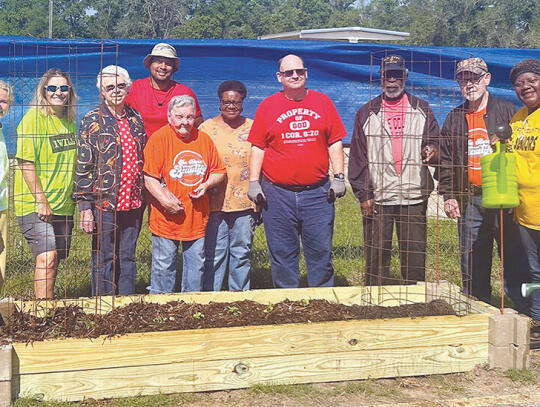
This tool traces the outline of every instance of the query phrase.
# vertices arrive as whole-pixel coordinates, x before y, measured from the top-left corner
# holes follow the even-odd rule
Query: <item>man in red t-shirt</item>
[[[194,127],[196,113],[195,100],[188,95],[174,96],[168,106],[168,116],[169,124],[158,130],[148,142],[144,151],[144,170],[145,185],[149,193],[149,227],[152,234],[152,260],[150,293],[174,292],[178,249],[181,242],[183,255],[182,291],[202,291],[202,283],[204,264],[204,237],[209,214],[209,203],[207,191],[224,181],[226,177],[226,170],[210,137]]]
[[[145,57],[143,63],[150,73],[148,78],[141,79],[134,81],[131,87],[130,92],[126,100],[126,104],[137,110],[142,116],[144,122],[147,135],[149,137],[156,131],[168,123],[167,116],[167,108],[170,101],[174,96],[183,95],[188,95],[195,99],[196,107],[196,115],[194,127],[198,127],[203,121],[201,110],[194,92],[188,87],[173,80],[171,75],[179,69],[180,61],[177,55],[175,48],[168,44],[164,43],[159,43],[153,47],[152,52]]]
[[[334,199],[345,194],[343,149],[341,139],[346,136],[345,128],[331,100],[322,93],[306,88],[307,72],[302,59],[295,55],[287,55],[278,62],[277,80],[281,83],[283,90],[263,100],[257,109],[248,140],[252,145],[250,164],[250,181],[248,196],[254,202],[262,206],[262,214],[270,256],[274,286],[280,288],[294,288],[299,286],[300,279],[299,266],[300,235],[306,261],[309,286],[333,286],[334,276],[331,255],[334,215]],[[331,183],[328,176],[330,159],[334,175]]]
[[[521,311],[525,311],[525,306],[519,291],[520,282],[526,279],[518,274],[527,268],[526,264],[520,263],[526,257],[520,243],[518,227],[510,213],[503,213],[503,228],[499,221],[499,210],[482,208],[482,174],[480,164],[481,156],[492,153],[491,140],[495,127],[499,124],[508,124],[517,108],[511,103],[492,96],[487,88],[492,78],[486,63],[481,58],[467,58],[457,64],[455,76],[465,102],[451,111],[448,115],[442,128],[441,155],[441,164],[438,190],[444,197],[444,210],[450,218],[457,219],[461,253],[461,267],[464,292],[473,296],[487,303],[491,302],[491,279],[493,240],[496,239],[500,253],[500,233],[502,228],[504,235],[504,261],[506,290]]]

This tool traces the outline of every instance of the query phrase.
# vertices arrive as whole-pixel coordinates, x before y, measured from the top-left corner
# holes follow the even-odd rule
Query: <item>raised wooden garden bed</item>
[[[323,299],[344,304],[396,306],[412,302],[422,303],[438,297],[448,301],[460,316],[446,316],[274,325],[128,334],[115,338],[49,340],[30,344],[16,343],[4,346],[0,354],[0,405],[7,405],[12,398],[38,396],[45,399],[72,400],[243,388],[258,384],[312,383],[360,379],[436,374],[467,371],[477,365],[491,362],[492,366],[512,364],[506,367],[525,367],[528,362],[528,318],[508,312],[501,316],[498,310],[479,302],[467,300],[454,285],[442,283],[411,286],[354,287],[283,290],[257,290],[246,292],[220,292],[69,300],[65,301],[14,303],[15,307],[40,314],[53,307],[75,303],[83,307],[86,312],[107,312],[113,307],[139,301],[164,303],[174,300],[192,301],[198,303],[239,301],[248,299],[267,304],[285,300]]]

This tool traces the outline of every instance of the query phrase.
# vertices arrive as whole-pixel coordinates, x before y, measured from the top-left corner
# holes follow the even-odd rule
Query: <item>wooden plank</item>
[[[123,368],[66,372],[56,372],[41,374],[21,375],[19,397],[40,395],[46,399],[69,400],[75,401],[85,398],[103,398],[164,393],[201,391],[231,389],[248,387],[258,383],[269,383],[276,384],[326,382],[357,379],[408,376],[466,371],[487,360],[487,343],[457,346],[440,345],[429,347],[390,349],[382,353],[378,350],[366,350],[359,352],[343,352],[314,355],[296,355],[233,359],[220,361],[201,361],[179,362],[160,365],[127,367]]]
[[[426,298],[424,286],[416,285],[404,286],[344,287],[327,287],[288,289],[277,289],[254,290],[239,292],[222,291],[218,292],[178,293],[168,294],[122,296],[114,297],[107,296],[95,298],[86,298],[46,301],[29,301],[15,305],[20,309],[41,316],[45,315],[50,309],[73,304],[81,306],[88,313],[106,313],[114,308],[136,302],[142,302],[163,304],[172,301],[181,301],[205,304],[211,302],[230,302],[246,300],[250,300],[265,304],[270,303],[276,303],[286,299],[297,301],[304,299],[322,299],[347,305],[374,305],[393,306],[411,303],[424,303]]]
[[[140,334],[130,334],[110,339],[69,339],[39,342],[28,345],[17,343],[13,345],[19,362],[18,373],[25,374],[52,371],[79,370],[155,364],[165,364],[171,362],[221,360],[246,357],[264,357],[286,355],[312,355],[330,352],[358,352],[366,350],[376,350],[383,352],[393,349],[452,344],[456,346],[465,344],[488,343],[489,315],[471,315],[464,317],[453,316],[345,321],[307,324],[295,324],[224,328],[184,331],[155,332]]]

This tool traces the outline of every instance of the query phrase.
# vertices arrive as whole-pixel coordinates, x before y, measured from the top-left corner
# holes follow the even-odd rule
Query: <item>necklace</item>
[[[153,80],[151,79],[150,81],[152,93],[156,102],[159,107],[162,107],[164,103],[168,100],[175,86],[173,83],[167,91],[164,98],[160,102],[156,93],[156,90],[153,85]]]

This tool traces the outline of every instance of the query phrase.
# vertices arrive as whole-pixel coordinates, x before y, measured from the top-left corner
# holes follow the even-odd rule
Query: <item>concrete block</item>
[[[10,298],[4,298],[0,300],[0,314],[5,324],[7,324],[11,317],[15,309],[14,299]]]
[[[530,364],[530,351],[528,346],[516,346],[512,345],[500,346],[496,346],[490,344],[488,348],[488,360],[490,368],[500,368],[505,370],[510,369],[527,369]]]
[[[528,368],[530,361],[530,351],[529,347],[530,333],[530,318],[519,314],[513,310],[505,309],[503,314],[500,313],[491,315],[489,321],[489,339],[488,356],[490,367],[506,369],[524,369]]]
[[[490,316],[489,325],[489,343],[498,346],[503,346],[507,344],[524,345],[529,345],[529,334],[530,318],[519,314],[515,310],[509,309],[505,309],[505,314],[494,314]]]
[[[11,381],[12,375],[12,344],[0,346],[0,381]]]
[[[0,381],[0,407],[11,407],[12,397],[11,381]]]
[[[514,327],[515,323],[513,314],[499,314],[492,314],[489,319],[489,338],[488,343],[497,346],[505,346],[514,342]]]

